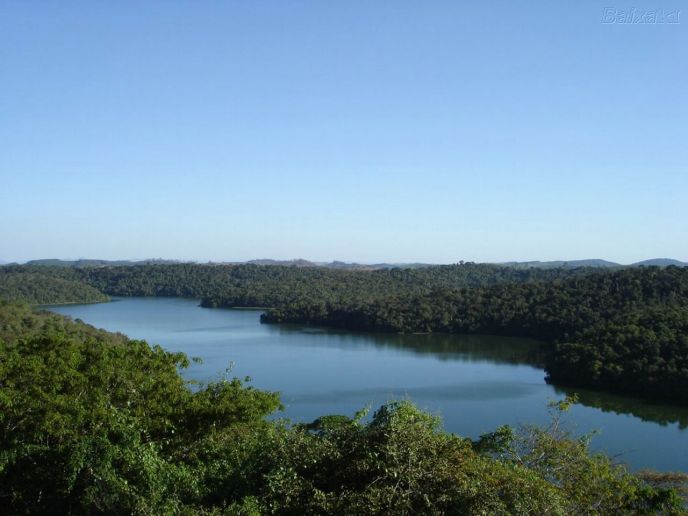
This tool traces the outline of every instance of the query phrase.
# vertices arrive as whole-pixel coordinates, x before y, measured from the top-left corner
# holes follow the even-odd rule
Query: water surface
[[[78,318],[97,327],[119,332],[204,360],[182,372],[186,378],[207,381],[219,378],[232,366],[231,376],[250,376],[255,387],[281,392],[285,409],[284,416],[296,421],[308,421],[325,414],[353,414],[365,406],[377,407],[389,399],[409,398],[422,408],[441,415],[447,430],[474,438],[503,424],[515,425],[547,422],[547,401],[564,398],[566,391],[544,383],[544,371],[531,364],[530,355],[536,343],[524,339],[484,336],[361,334],[310,328],[259,324],[260,311],[200,308],[195,300],[171,298],[119,298],[110,303],[50,307],[52,311]],[[577,390],[582,403],[571,410],[568,420],[577,433],[599,431],[593,442],[594,448],[605,451],[634,468],[688,471],[688,409],[649,403],[630,398],[591,391]]]

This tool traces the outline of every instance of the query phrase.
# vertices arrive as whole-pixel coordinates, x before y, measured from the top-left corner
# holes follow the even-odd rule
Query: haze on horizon
[[[201,261],[304,258],[312,261],[453,263],[460,260],[486,262],[601,258],[624,264],[662,256],[688,261],[688,146],[688,68],[677,51],[688,48],[687,19],[676,25],[603,24],[603,3],[570,4],[539,1],[522,4],[487,2],[481,4],[394,2],[137,3],[125,1],[110,4],[86,2],[54,3],[3,2],[0,9],[0,259],[10,261],[49,258],[139,259],[156,257]],[[647,2],[620,2],[615,9],[659,8]],[[679,10],[682,4],[670,1],[660,7]]]

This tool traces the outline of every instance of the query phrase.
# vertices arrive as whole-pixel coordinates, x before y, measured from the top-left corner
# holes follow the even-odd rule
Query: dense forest
[[[17,272],[9,274],[0,274],[0,299],[15,301],[23,301],[35,305],[59,304],[68,303],[87,303],[108,301],[109,297],[92,286],[76,280],[53,276],[36,271],[29,272]]]
[[[304,323],[354,330],[409,333],[418,332],[475,333],[531,337],[544,342],[542,360],[551,382],[562,385],[598,388],[684,404],[688,403],[688,267],[645,267],[621,269],[578,268],[522,269],[484,264],[461,264],[423,268],[352,271],[322,268],[243,265],[162,264],[110,267],[0,266],[0,297],[26,300],[31,303],[89,302],[102,300],[105,295],[128,296],[175,296],[201,298],[203,307],[268,307],[262,321],[269,323]]]
[[[0,501],[6,514],[575,514],[683,514],[681,499],[667,487],[685,480],[681,475],[645,474],[634,476],[602,455],[590,455],[587,437],[573,438],[561,417],[569,401],[553,405],[553,422],[546,428],[531,427],[516,431],[505,426],[474,441],[444,432],[437,418],[421,412],[408,402],[389,403],[369,416],[362,412],[354,416],[326,415],[309,424],[292,425],[269,416],[281,408],[278,394],[259,390],[233,377],[202,386],[184,382],[178,371],[189,363],[186,357],[52,314],[32,312],[29,306],[0,302]]]
[[[660,268],[648,267],[537,282],[502,284],[483,287],[456,289],[440,289],[428,294],[413,296],[393,296],[368,302],[328,303],[303,301],[269,310],[263,317],[263,321],[303,323],[369,331],[475,333],[532,337],[544,341],[545,365],[551,381],[565,385],[588,386],[688,403],[688,269],[676,267]]]
[[[32,274],[37,278],[44,277],[57,278],[90,286],[106,294],[114,296],[167,296],[200,298],[204,307],[270,307],[285,306],[306,301],[348,303],[352,301],[362,302],[392,295],[417,295],[429,293],[439,288],[468,288],[506,283],[521,283],[551,281],[558,278],[580,276],[592,273],[597,269],[590,268],[568,269],[517,269],[487,264],[466,263],[462,264],[409,269],[389,269],[354,271],[312,267],[292,267],[261,265],[233,265],[165,264],[107,267],[73,267],[10,265],[0,267],[0,286],[19,274]]]

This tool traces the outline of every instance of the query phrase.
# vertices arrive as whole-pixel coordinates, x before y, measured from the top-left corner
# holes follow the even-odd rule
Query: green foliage
[[[230,430],[235,439],[241,437],[240,430],[247,427],[254,433],[268,427],[263,417],[280,406],[277,395],[245,387],[237,380],[220,382],[192,391],[179,376],[178,368],[188,366],[185,355],[169,353],[140,341],[128,340],[63,320],[62,329],[53,322],[57,315],[33,314],[26,308],[10,305],[2,305],[3,320],[20,319],[11,327],[20,329],[11,341],[0,340],[0,497],[12,512],[51,513],[131,512],[157,514],[200,503],[204,492],[203,479],[204,467],[193,460],[192,449]],[[25,336],[20,328],[29,328]]]
[[[533,427],[517,432],[505,427],[477,443],[442,432],[438,418],[420,411],[408,402],[397,402],[382,406],[368,423],[339,416],[324,417],[308,425],[301,425],[282,433],[278,445],[267,458],[266,479],[258,497],[263,512],[293,514],[603,514],[616,511],[622,514],[680,513],[680,501],[672,490],[652,488],[603,456],[588,454],[587,439],[574,440],[560,429],[560,421],[555,418],[551,427],[544,429]],[[492,446],[484,447],[485,440],[492,441]]]
[[[592,435],[574,438],[563,422],[563,415],[577,399],[571,396],[558,402],[551,402],[550,407],[552,417],[550,425],[545,428],[526,426],[519,433],[507,428],[501,428],[497,432],[483,436],[475,445],[478,450],[533,472],[566,494],[563,504],[565,514],[654,514],[661,511],[679,513],[682,502],[675,490],[666,489],[652,489],[648,483],[633,475],[629,475],[623,467],[613,465],[609,458],[601,454],[590,454],[588,447]]]
[[[109,297],[93,287],[78,281],[56,277],[38,272],[5,272],[11,269],[0,267],[0,299],[12,301],[22,301],[35,305],[74,303],[87,303],[108,301]]]
[[[7,514],[517,514],[680,513],[680,499],[664,485],[676,479],[654,478],[655,488],[611,463],[606,457],[588,455],[586,440],[575,440],[560,431],[559,418],[547,429],[531,428],[521,434],[505,427],[476,443],[442,431],[439,418],[420,411],[407,401],[384,405],[366,422],[367,410],[353,417],[324,416],[310,424],[293,426],[265,418],[280,406],[277,394],[256,390],[233,378],[190,389],[178,372],[189,363],[186,357],[45,313],[32,313],[28,306],[0,303],[0,320],[4,332],[0,340],[0,498]]]
[[[682,472],[659,472],[651,470],[643,470],[637,473],[638,478],[642,479],[647,485],[663,490],[672,490],[682,498],[684,507],[688,507],[688,473]]]
[[[271,471],[262,498],[265,508],[272,512],[292,514],[420,514],[543,513],[561,502],[555,489],[530,472],[509,466],[474,452],[470,441],[441,431],[438,418],[421,412],[407,401],[382,406],[367,424],[341,417],[322,418],[310,425],[299,426],[287,433],[278,452],[272,456]]]

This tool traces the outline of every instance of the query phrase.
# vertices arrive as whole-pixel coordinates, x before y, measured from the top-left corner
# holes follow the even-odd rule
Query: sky
[[[158,257],[202,261],[236,261],[257,258],[437,263],[600,258],[626,263],[654,257],[688,258],[688,3],[664,1],[603,2],[385,1],[183,1],[53,2],[1,0],[0,5],[0,261],[20,261],[39,258],[141,259]],[[620,23],[633,7],[637,23]],[[659,10],[654,23],[645,10]]]

